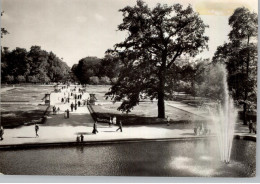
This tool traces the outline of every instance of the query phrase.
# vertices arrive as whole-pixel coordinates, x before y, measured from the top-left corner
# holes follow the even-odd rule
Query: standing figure
[[[93,126],[93,130],[92,133],[94,134],[98,133],[97,126],[97,122],[95,122]]]
[[[64,117],[66,120],[67,116],[67,110],[65,110],[64,113]]]
[[[111,127],[111,125],[113,122],[112,117],[110,117],[109,122],[109,127]]]
[[[39,129],[39,127],[36,123],[35,125],[35,129],[36,137],[39,137],[38,133]]]
[[[249,133],[252,133],[253,131],[253,123],[251,119],[249,122]]]
[[[168,115],[167,117],[167,126],[171,125],[170,124],[170,119]]]
[[[119,131],[122,132],[122,122],[120,120],[119,124],[119,128],[115,131],[121,130]]]
[[[80,136],[80,141],[83,142],[84,142],[84,137],[82,133]]]
[[[113,124],[117,125],[116,124],[116,116],[114,116],[113,119]]]
[[[73,106],[75,107],[75,112],[77,109],[77,103]]]
[[[70,108],[71,106],[71,112],[73,112],[74,105],[72,101]]]
[[[67,112],[67,118],[69,118],[69,110],[68,108],[66,114]]]
[[[56,108],[57,107],[53,106],[53,114],[56,114]]]
[[[76,142],[80,142],[80,136],[77,136],[76,138]]]
[[[0,129],[0,140],[3,140],[3,136],[4,132],[3,126],[1,126]]]

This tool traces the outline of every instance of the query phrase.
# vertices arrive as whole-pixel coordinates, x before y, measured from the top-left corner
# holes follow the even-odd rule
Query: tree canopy
[[[10,51],[5,47],[1,55],[1,74],[2,76],[1,81],[4,82],[15,83],[26,82],[37,83],[60,82],[64,82],[70,79],[70,69],[65,62],[64,62],[59,58],[52,52],[48,52],[44,50],[42,50],[40,46],[32,46],[29,52],[26,49],[18,47],[12,51]]]
[[[217,63],[218,62],[225,63],[228,71],[228,81],[229,89],[233,97],[239,105],[243,105],[243,110],[244,122],[246,125],[246,111],[256,107],[257,86],[257,62],[258,58],[257,51],[257,42],[258,18],[256,13],[252,13],[246,7],[242,7],[236,9],[229,19],[229,24],[232,28],[229,34],[229,42],[219,46],[213,58],[213,62]]]
[[[171,6],[158,4],[155,8],[151,9],[142,1],[138,0],[136,5],[132,7],[128,6],[120,10],[123,15],[123,21],[118,27],[119,30],[128,32],[127,38],[120,43],[115,44],[115,48],[107,51],[111,55],[121,61],[123,65],[116,84],[112,86],[110,91],[106,94],[116,101],[124,100],[118,110],[129,112],[140,100],[140,94],[145,94],[151,99],[158,99],[158,118],[165,118],[165,109],[164,105],[165,93],[165,87],[168,79],[167,75],[171,72],[171,68],[177,59],[184,55],[194,57],[204,49],[207,48],[208,37],[204,35],[205,30],[208,26],[204,24],[198,14],[194,11],[190,5],[185,8],[179,4],[175,4]]]

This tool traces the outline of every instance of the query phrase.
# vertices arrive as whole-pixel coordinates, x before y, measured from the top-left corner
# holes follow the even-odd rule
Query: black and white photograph
[[[1,89],[0,106],[1,110],[0,133],[0,179],[6,175],[77,176],[130,176],[153,177],[198,177],[249,178],[256,177],[257,93],[258,29],[258,0],[32,0],[1,0]]]

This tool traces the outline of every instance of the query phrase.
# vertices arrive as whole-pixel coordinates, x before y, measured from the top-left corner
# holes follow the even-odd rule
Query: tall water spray
[[[212,120],[214,123],[218,141],[220,153],[221,160],[226,163],[229,163],[230,161],[231,152],[233,140],[235,125],[237,118],[237,111],[234,106],[233,99],[230,97],[228,89],[227,80],[227,72],[224,65],[219,66],[221,67],[217,67],[221,70],[221,74],[223,71],[223,97],[222,102],[217,105],[216,108],[211,111],[211,116]]]

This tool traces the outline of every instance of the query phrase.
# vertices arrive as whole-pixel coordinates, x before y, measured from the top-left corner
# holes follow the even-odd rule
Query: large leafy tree
[[[146,94],[150,99],[158,98],[158,118],[165,118],[165,107],[164,103],[165,95],[165,88],[167,81],[167,74],[178,57],[185,55],[193,57],[207,47],[208,37],[204,36],[206,26],[196,12],[194,12],[191,6],[185,8],[179,4],[175,4],[171,6],[158,4],[155,8],[151,9],[142,1],[138,0],[136,5],[132,7],[128,6],[120,10],[123,14],[123,22],[117,27],[121,31],[126,31],[128,35],[124,41],[115,45],[115,49],[106,51],[120,59],[124,65],[119,76],[116,84],[112,86],[107,95],[112,97],[116,101],[124,100],[118,110],[129,112],[133,107],[139,103],[140,94]]]
[[[229,19],[229,24],[232,28],[229,34],[229,42],[219,46],[213,58],[213,62],[220,62],[225,63],[228,71],[228,79],[229,89],[233,97],[237,102],[243,106],[243,116],[244,124],[246,124],[246,113],[248,110],[256,105],[256,91],[257,79],[256,81],[257,73],[257,39],[258,21],[257,14],[250,12],[247,8],[244,7],[236,9]]]
[[[46,83],[51,81],[54,82],[63,82],[70,79],[70,68],[60,59],[52,52],[49,53],[43,50],[38,46],[32,46],[29,52],[22,48],[17,47],[17,48],[10,52],[8,48],[4,47],[4,51],[2,51],[1,60],[1,76],[2,74],[1,81],[4,82],[31,82],[36,83],[34,82]],[[12,76],[13,80],[9,80],[12,78],[5,76]]]

